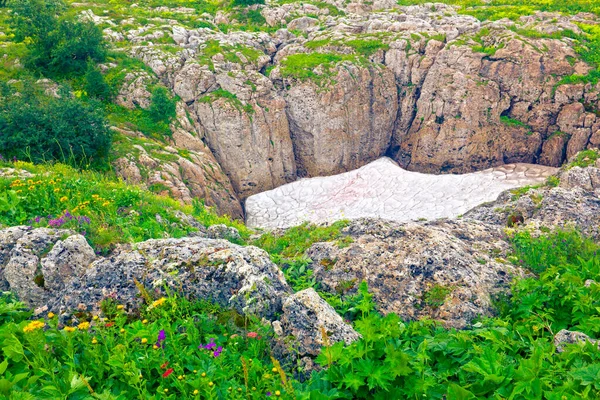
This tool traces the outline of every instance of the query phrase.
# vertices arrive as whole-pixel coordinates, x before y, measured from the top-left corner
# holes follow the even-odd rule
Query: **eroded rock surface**
[[[332,1],[316,4],[267,2],[252,9],[258,11],[270,29],[256,32],[237,28],[239,15],[225,10],[199,16],[194,27],[187,22],[192,14],[171,7],[151,10],[161,16],[134,29],[123,29],[137,23],[135,16],[116,23],[85,10],[85,18],[110,27],[104,31],[109,39],[130,42],[127,52],[145,63],[151,71],[129,71],[118,101],[126,107],[148,107],[148,90],[143,86],[160,81],[181,98],[197,132],[191,134],[204,143],[216,162],[190,160],[201,167],[217,164],[230,181],[212,176],[204,181],[221,183],[225,189],[179,191],[182,181],[204,183],[198,168],[191,178],[164,173],[165,185],[187,202],[187,196],[207,196],[218,209],[235,215],[234,198],[227,200],[228,184],[235,190],[231,195],[241,200],[304,177],[331,175],[359,168],[382,156],[388,156],[410,171],[437,173],[465,173],[512,163],[535,163],[557,167],[578,151],[600,145],[600,84],[578,83],[568,77],[586,75],[593,69],[580,58],[571,34],[584,35],[580,24],[599,24],[598,17],[588,14],[566,15],[539,11],[515,20],[484,21],[457,11],[457,7],[437,3],[401,7],[391,0],[370,2],[361,0],[352,2]],[[222,23],[231,25],[231,29],[221,30]]]
[[[305,179],[248,198],[246,202],[247,224],[252,227],[270,228],[286,228],[307,221],[319,223],[367,217],[380,218],[401,222],[422,219],[431,219],[456,217],[484,202],[493,201],[503,191],[517,187],[541,183],[558,170],[554,168],[525,164],[511,164],[471,174],[457,175],[429,175],[406,171],[388,158],[383,158],[354,171],[334,176]]]

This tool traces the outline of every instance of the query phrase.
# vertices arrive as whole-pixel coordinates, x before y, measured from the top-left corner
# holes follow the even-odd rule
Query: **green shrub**
[[[86,103],[63,90],[60,98],[40,95],[27,89],[21,96],[10,96],[1,97],[0,112],[0,153],[5,157],[36,162],[60,161],[79,167],[103,167],[106,162],[111,143],[111,134],[101,108],[95,103]]]
[[[96,62],[104,60],[106,50],[101,31],[97,28],[93,22],[83,22],[74,17],[64,13],[66,7],[62,0],[20,0],[11,2],[14,18],[10,18],[10,24],[14,31],[16,40],[30,42],[29,51],[25,59],[25,63],[29,68],[38,69],[47,74],[56,74],[81,73],[85,72],[88,60],[92,60]]]
[[[152,93],[151,104],[149,111],[149,115],[154,121],[158,123],[162,122],[168,125],[176,115],[176,106],[175,101],[171,99],[168,95],[167,89],[161,86],[154,88]]]
[[[109,101],[112,97],[111,93],[111,89],[105,80],[104,77],[100,71],[91,61],[88,65],[87,70],[85,76],[85,90],[88,96],[94,98],[104,101]]]

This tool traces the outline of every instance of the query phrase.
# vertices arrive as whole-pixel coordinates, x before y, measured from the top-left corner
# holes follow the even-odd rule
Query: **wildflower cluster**
[[[0,177],[0,192],[3,200],[0,204],[0,224],[10,226],[29,223],[31,226],[70,229],[85,235],[90,243],[99,251],[107,251],[117,242],[135,242],[153,238],[168,237],[181,237],[198,228],[181,220],[177,215],[181,212],[195,216],[206,225],[216,223],[224,223],[237,226],[245,235],[246,230],[242,225],[234,223],[226,217],[218,217],[202,206],[183,206],[173,199],[159,196],[135,186],[130,186],[99,173],[88,171],[80,172],[64,165],[38,166],[18,161],[12,166],[16,169],[29,171],[36,178],[20,179]]]
[[[204,345],[202,344],[199,345],[198,348],[208,350],[212,353],[214,357],[219,357],[223,349],[222,345],[217,347],[217,346],[214,340],[216,340],[214,338],[210,338],[208,343]]]

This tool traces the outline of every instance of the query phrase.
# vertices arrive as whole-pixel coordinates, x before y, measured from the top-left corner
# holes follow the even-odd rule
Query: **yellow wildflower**
[[[117,309],[120,310],[124,309],[124,306],[123,305],[119,305],[118,304]]]
[[[149,320],[145,319],[143,321],[142,319],[142,324],[146,324],[149,322],[147,321]]]
[[[141,341],[142,344],[146,344],[148,341],[148,339],[146,338],[142,338]]]
[[[81,330],[85,330],[89,329],[90,325],[90,323],[86,321],[87,322],[83,322],[78,325],[78,328]]]
[[[156,350],[159,348],[156,344],[154,346],[153,344],[153,349]]]
[[[95,199],[99,197],[99,195],[97,194],[93,194],[92,197],[93,198]]]
[[[22,193],[22,190],[17,190],[16,192],[17,194]]]
[[[274,373],[278,372],[277,368],[273,367],[272,369],[272,373],[273,371]]]
[[[206,373],[204,372],[202,372],[201,376],[204,377],[206,377]]]
[[[66,202],[68,199],[68,197],[64,196],[59,199],[61,203],[62,202]]]
[[[98,342],[96,338],[93,338],[92,340],[92,344],[97,344]]]
[[[29,190],[32,191],[30,190],[35,190],[35,186],[31,186],[27,189]]]
[[[35,184],[40,184],[43,182],[41,180],[37,180],[39,181],[35,182]]]
[[[44,322],[35,320],[31,322],[23,328],[23,332],[28,333],[28,332],[32,332],[39,329],[44,327]]]
[[[51,319],[55,317],[55,314],[53,312],[49,312],[47,315],[48,318]]]
[[[193,395],[198,395],[199,393],[199,392],[196,388],[193,392]]]
[[[98,315],[95,315],[91,318],[96,321],[97,320],[99,319]]]
[[[213,381],[209,382],[209,386],[211,387],[215,384],[212,382]]]
[[[154,301],[151,306],[152,306],[152,308],[159,306],[165,303],[166,302],[166,298],[163,297],[159,299]]]
[[[275,391],[275,396],[280,396],[281,394],[281,392],[279,391]]]
[[[109,203],[111,202],[107,201],[103,203],[102,206],[105,207],[111,204]]]
[[[125,333],[125,329],[123,328],[121,328],[120,331],[120,333]]]
[[[60,188],[56,188],[52,191],[54,191],[54,193],[58,193],[60,190]]]
[[[166,393],[168,393],[169,390],[167,389],[169,388],[165,388],[164,391]]]
[[[32,185],[34,183],[33,180],[29,179],[27,180],[27,184]]]
[[[69,332],[73,332],[77,329],[74,327],[65,326],[64,329],[64,331]]]
[[[49,184],[53,184],[51,185],[55,184],[55,181],[54,180],[50,180],[49,183]]]
[[[182,375],[179,375],[178,378],[178,380],[183,380],[184,379]]]

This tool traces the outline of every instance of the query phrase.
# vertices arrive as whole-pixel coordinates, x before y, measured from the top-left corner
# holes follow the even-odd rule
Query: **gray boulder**
[[[348,345],[361,337],[351,326],[345,323],[338,313],[317,294],[313,288],[309,288],[287,297],[283,303],[283,315],[281,321],[281,326],[286,333],[293,335],[297,342],[298,349],[301,354],[318,355],[322,346],[342,341]]]

